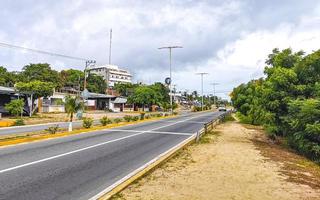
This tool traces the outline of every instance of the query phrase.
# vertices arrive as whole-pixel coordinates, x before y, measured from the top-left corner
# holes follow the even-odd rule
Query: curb
[[[163,162],[167,160],[180,150],[195,141],[196,135],[194,134],[188,138],[177,145],[171,148],[165,152],[161,154],[147,163],[143,165],[137,169],[133,171],[112,185],[108,187],[96,195],[89,199],[90,200],[94,200],[98,199],[101,200],[105,200],[109,199],[114,195],[118,193],[135,181],[140,178]]]

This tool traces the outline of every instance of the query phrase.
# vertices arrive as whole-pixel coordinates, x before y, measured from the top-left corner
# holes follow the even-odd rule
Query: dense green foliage
[[[302,51],[294,53],[291,49],[287,49],[280,51],[275,48],[266,61],[265,73],[266,77],[258,80],[253,80],[234,88],[231,97],[234,107],[238,110],[240,118],[247,123],[264,125],[270,137],[282,136],[288,139],[288,144],[299,152],[307,156],[317,162],[320,162],[320,68],[320,50],[314,52],[306,56]]]
[[[21,114],[23,111],[24,104],[24,100],[22,99],[14,99],[16,100],[11,100],[9,103],[5,104],[5,109],[11,114],[17,117],[17,116],[21,115]]]
[[[166,86],[161,83],[158,82],[151,85],[128,84],[116,84],[115,88],[120,95],[128,96],[128,103],[136,104],[144,109],[145,106],[158,105],[162,107],[166,110],[170,108],[170,103],[169,90]]]
[[[66,70],[62,70],[61,72],[51,69],[50,65],[46,63],[40,63],[36,64],[31,64],[24,66],[21,72],[10,72],[4,67],[0,66],[0,86],[14,87],[15,84],[19,82],[26,83],[33,81],[39,81],[47,83],[51,83],[55,88],[68,87],[72,87],[78,89],[83,90],[84,80],[84,72],[79,70],[72,69]],[[90,92],[101,93],[105,93],[107,86],[106,82],[104,81],[102,77],[94,74],[89,74],[87,78],[87,88]]]

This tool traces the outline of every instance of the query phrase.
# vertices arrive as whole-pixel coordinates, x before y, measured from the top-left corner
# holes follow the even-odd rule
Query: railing
[[[200,138],[205,134],[209,132],[214,129],[215,126],[222,120],[227,116],[231,114],[232,112],[233,111],[229,110],[227,111],[216,118],[212,120],[209,122],[205,123],[203,128],[198,131],[197,130],[196,137],[196,142],[199,142]]]

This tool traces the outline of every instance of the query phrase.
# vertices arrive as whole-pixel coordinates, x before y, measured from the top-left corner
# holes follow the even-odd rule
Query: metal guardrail
[[[197,130],[196,137],[196,142],[199,142],[200,138],[205,134],[214,129],[215,126],[228,115],[230,115],[232,112],[232,110],[229,110],[219,116],[217,117],[219,118],[214,119],[209,122],[205,123],[203,128],[198,131]]]

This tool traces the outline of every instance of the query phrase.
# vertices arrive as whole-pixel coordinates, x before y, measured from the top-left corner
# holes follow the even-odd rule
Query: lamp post
[[[203,112],[203,76],[209,74],[205,72],[199,72],[201,73],[196,73],[197,75],[201,75],[201,94],[202,98],[201,103],[201,108]]]
[[[170,82],[169,86],[170,94],[169,92],[170,96],[170,105],[171,115],[173,112],[173,105],[172,90],[172,49],[179,48],[184,48],[181,46],[169,46],[165,47],[161,47],[157,49],[169,49],[169,54],[170,70]]]
[[[215,92],[215,86],[220,84],[218,83],[211,83],[212,86],[213,84],[213,90],[214,94],[213,92],[214,98],[214,105],[216,105],[216,99],[215,95],[216,97]]]

